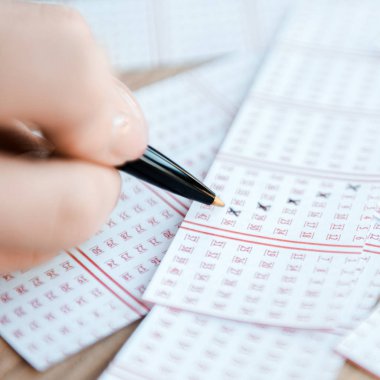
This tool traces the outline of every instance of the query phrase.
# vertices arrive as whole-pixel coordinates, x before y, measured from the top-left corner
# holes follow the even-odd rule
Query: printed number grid
[[[376,359],[378,355],[379,337],[379,308],[356,329],[347,335],[337,347],[342,335],[347,334],[347,329],[343,328],[333,334],[325,332],[314,332],[284,328],[267,327],[252,324],[235,322],[158,306],[155,306],[146,320],[142,323],[101,376],[100,380],[110,380],[123,378],[166,379],[184,379],[199,380],[206,376],[223,379],[295,379],[336,379],[345,358],[375,375],[380,375]],[[359,260],[363,264],[357,266],[360,276],[350,300],[352,310],[347,313],[351,322],[348,326],[356,324],[367,316],[378,301],[380,285],[378,264],[380,235],[379,212],[377,207],[371,220],[372,224]]]
[[[344,329],[333,334],[325,332],[314,332],[284,328],[267,327],[246,323],[240,323],[158,306],[155,306],[150,314],[124,346],[102,375],[100,380],[108,380],[124,378],[165,379],[184,379],[199,380],[206,376],[221,379],[294,379],[335,379],[346,358],[375,375],[380,375],[376,361],[379,342],[377,331],[379,324],[379,309],[335,348],[342,335],[348,332]],[[379,294],[378,267],[376,260],[379,256],[380,227],[377,208],[360,260],[364,261],[358,284],[356,283],[353,312],[347,314],[356,317],[356,322],[369,312],[377,302]],[[358,312],[361,318],[357,318]]]
[[[331,334],[307,332],[246,324],[214,318],[156,306],[99,379],[104,380],[129,379],[129,375],[151,380],[169,380],[173,379],[196,380],[207,378],[227,380],[237,379],[246,380],[262,380],[270,378],[274,380],[317,379],[331,380],[335,379],[344,361],[330,350],[340,337]]]
[[[0,331],[3,337],[28,361],[37,369],[41,370],[143,316],[150,308],[141,298],[146,286],[160,262],[176,232],[187,210],[190,203],[127,175],[122,175],[123,182],[119,202],[107,221],[97,234],[79,247],[71,249],[43,265],[25,272],[0,274]],[[191,170],[198,175],[206,172],[215,151],[228,127],[240,101],[249,87],[249,83],[254,73],[257,57],[239,55],[226,58],[143,89],[137,95],[146,113],[152,132],[152,144],[170,156],[172,151],[182,164],[193,162]],[[180,120],[177,126],[180,135],[184,124],[189,137],[188,141],[184,141],[182,150],[175,144],[176,136],[171,118]],[[202,87],[190,86],[191,80],[207,76],[210,71],[214,79]],[[198,145],[196,134],[209,132],[208,138]],[[223,98],[223,93],[230,89],[229,98]],[[220,73],[219,82],[215,73]],[[207,96],[201,91],[208,91]],[[215,121],[219,127],[217,131]]]
[[[312,31],[317,28],[324,14],[329,14],[330,6],[317,4],[310,7],[308,22],[303,22],[306,36],[302,45],[296,38],[293,44],[290,37],[303,13],[293,17],[266,58],[250,92],[208,174],[206,181],[228,205],[225,209],[199,205],[192,206],[173,243],[144,296],[149,302],[236,320],[295,327],[333,329],[339,326],[365,262],[360,257],[361,250],[371,226],[372,214],[379,200],[380,175],[377,125],[380,117],[378,76],[374,78],[377,61],[372,51],[363,50],[360,54],[353,53],[357,40],[350,45],[342,30],[351,28],[351,13],[343,11],[344,5],[340,5],[342,19],[324,42],[326,48],[315,49]]]

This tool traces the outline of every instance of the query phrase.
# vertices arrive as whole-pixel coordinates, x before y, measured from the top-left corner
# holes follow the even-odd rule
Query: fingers
[[[45,136],[54,144],[56,152],[67,156],[79,158],[110,165],[118,165],[123,162],[136,159],[142,155],[147,146],[147,127],[141,111],[131,93],[119,85],[115,85],[115,80],[112,80],[112,87],[109,91],[109,95],[104,96],[102,100],[94,105],[90,111],[81,113],[86,107],[74,112],[75,106],[70,107],[70,112],[63,111],[59,122],[56,117],[40,122]],[[105,89],[103,94],[107,93]]]
[[[10,154],[18,155],[25,154],[39,154],[37,155],[45,154],[45,156],[51,154],[54,148],[48,140],[33,133],[31,131],[27,126],[20,122],[15,121],[13,125],[1,126],[0,131],[0,151],[6,152]]]
[[[120,176],[116,170],[93,164],[80,161],[60,160],[27,160],[2,155],[0,159],[0,202],[2,214],[0,220],[0,252],[9,253],[8,257],[11,263],[19,263],[20,253],[25,253],[26,264],[31,261],[27,256],[27,252],[35,252],[35,258],[40,252],[43,256],[56,253],[60,250],[74,246],[86,240],[97,231],[113,208],[116,203],[120,189]]]
[[[55,254],[55,252],[43,252],[39,250],[20,251],[12,250],[4,251],[0,250],[0,272],[4,273],[19,270],[25,270],[31,268],[48,260],[52,258]]]
[[[96,43],[87,25],[79,14],[65,7],[41,4],[14,2],[0,4],[0,41],[2,48],[2,57],[0,65],[0,124],[9,124],[15,119],[38,125],[44,134],[54,145],[58,153],[109,165],[117,165],[129,160],[135,159],[143,153],[147,143],[147,128],[142,112],[130,92],[113,78],[104,53]],[[14,19],[22,19],[23,23],[14,23]]]

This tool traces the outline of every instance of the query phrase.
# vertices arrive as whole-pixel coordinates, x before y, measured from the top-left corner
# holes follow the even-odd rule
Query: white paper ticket
[[[360,2],[333,2],[322,5],[308,4],[292,18],[265,61],[250,92],[208,174],[206,181],[226,203],[224,210],[194,203],[143,298],[148,301],[177,308],[236,320],[302,328],[335,328],[340,324],[359,275],[361,250],[371,225],[371,214],[379,200],[380,180],[380,160],[378,124],[380,120],[378,58],[369,47],[357,52],[357,41],[350,38],[352,18],[365,29],[373,28],[368,23],[373,17],[363,18]],[[329,33],[321,41],[317,33],[332,8],[340,22],[329,26]],[[380,5],[365,10],[380,15]]]
[[[337,352],[341,354],[346,359],[350,361],[379,378],[380,378],[380,365],[379,361],[380,349],[380,309],[378,306],[373,313],[353,331],[341,341],[337,348]]]
[[[372,215],[372,224],[367,236],[356,270],[359,275],[352,293],[349,298],[349,303],[343,319],[341,327],[346,330],[356,326],[370,315],[378,302],[380,295],[380,210],[378,205]]]
[[[119,201],[115,209],[98,234],[80,246],[61,254],[45,264],[25,272],[0,274],[0,333],[20,354],[36,368],[41,370],[137,319],[146,314],[150,307],[140,300],[147,284],[159,264],[188,208],[189,203],[128,176],[123,174],[123,183]],[[145,111],[152,133],[151,144],[189,167],[191,171],[199,175],[205,172],[245,93],[253,76],[257,58],[252,56],[231,56],[143,89],[137,95]],[[203,144],[198,144],[199,139],[203,140]]]
[[[114,0],[110,1],[96,0],[61,0],[59,1],[72,6],[80,11],[93,29],[95,35],[108,51],[112,63],[119,69],[139,69],[143,67],[152,67],[177,64],[187,64],[212,58],[229,52],[244,51],[254,51],[267,46],[274,32],[292,0],[253,0],[249,1],[239,0],[232,1],[226,0],[180,0]]]
[[[335,350],[346,359],[365,370],[380,378],[380,367],[378,359],[380,354],[380,309],[378,305],[380,293],[380,213],[378,208],[374,214],[373,224],[369,233],[362,253],[363,259],[367,261],[367,265],[363,265],[362,272],[356,287],[349,314],[354,322],[362,322],[340,342]]]
[[[132,378],[150,380],[200,380],[205,379],[238,380],[291,380],[316,379],[335,380],[344,360],[332,351],[339,337],[332,334],[320,332],[309,332],[253,325],[209,317],[162,307],[156,305],[115,358],[100,378],[102,380],[128,379]]]

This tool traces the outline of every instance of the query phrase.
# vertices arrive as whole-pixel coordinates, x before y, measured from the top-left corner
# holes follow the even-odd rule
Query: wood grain
[[[62,379],[79,380],[91,380],[95,379],[99,376],[121,347],[137,327],[140,322],[135,323],[100,341],[88,348],[69,358],[63,362],[42,373],[37,372],[20,357],[5,341],[0,338],[0,379],[7,380],[58,380]],[[186,70],[190,67],[181,67],[179,68],[168,68],[145,72],[122,73],[120,77],[133,91],[143,86],[181,72]],[[374,378],[366,374],[362,371],[349,364],[345,364],[337,380],[370,380]]]

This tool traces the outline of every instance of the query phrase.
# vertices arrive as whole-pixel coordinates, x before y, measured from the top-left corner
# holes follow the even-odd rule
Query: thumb
[[[87,24],[77,12],[67,7],[21,2],[0,3],[0,26],[1,48],[0,73],[0,125],[12,125],[15,119],[28,125],[33,124],[41,129],[45,137],[51,141],[59,154],[109,165],[116,165],[135,159],[143,153],[147,143],[147,129],[142,112],[129,90],[113,77],[105,54],[95,41]],[[13,20],[24,20],[17,23]]]
[[[131,160],[136,159],[142,155],[147,145],[147,126],[142,111],[129,89],[120,82],[114,80],[108,95],[101,96],[99,101],[93,103],[93,107],[81,104],[77,113],[74,104],[68,112],[65,108],[59,118],[55,115],[43,114],[39,114],[39,120],[44,115],[44,120],[40,122],[43,134],[55,147],[55,152],[65,156],[79,158],[98,163],[115,166]],[[62,102],[59,106],[62,110]]]

